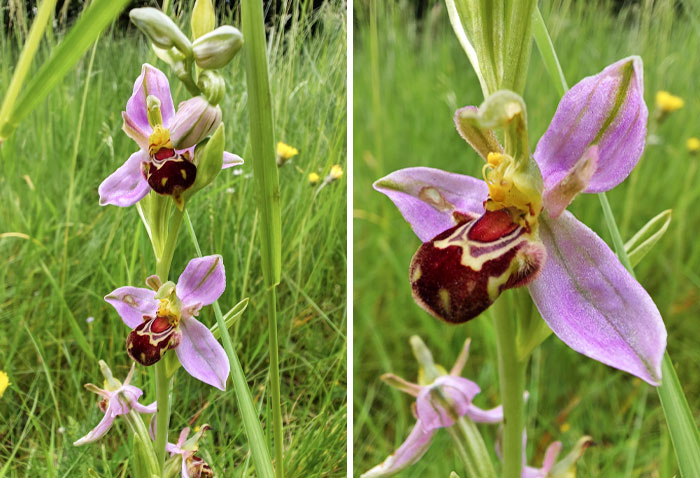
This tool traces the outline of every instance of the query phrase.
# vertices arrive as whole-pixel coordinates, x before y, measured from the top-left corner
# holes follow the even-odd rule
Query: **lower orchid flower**
[[[503,421],[503,410],[501,406],[488,410],[483,410],[472,403],[475,396],[480,392],[480,388],[476,383],[460,376],[468,357],[470,340],[467,339],[459,356],[449,373],[440,367],[434,366],[441,375],[430,381],[422,368],[419,374],[419,384],[409,382],[393,374],[386,374],[381,377],[386,383],[417,398],[413,408],[416,419],[416,423],[408,437],[385,461],[363,474],[362,478],[388,477],[395,474],[418,461],[427,451],[434,435],[439,429],[453,426],[460,417],[466,416],[477,423],[497,423]],[[413,337],[411,341],[414,348],[422,353],[430,353],[418,337]]]
[[[123,131],[138,144],[140,150],[130,156],[125,163],[99,185],[100,205],[110,204],[123,207],[127,207],[137,203],[152,190],[159,194],[170,195],[180,204],[183,192],[192,186],[196,180],[197,167],[194,163],[194,146],[212,133],[221,122],[221,111],[219,106],[213,106],[201,95],[181,103],[176,114],[173,104],[168,80],[164,73],[149,64],[144,64],[140,75],[135,82],[132,94],[122,115],[124,120]],[[228,152],[223,152],[223,169],[244,163],[239,156]]]
[[[150,276],[146,283],[154,290],[129,286],[118,288],[104,298],[115,308],[126,325],[133,329],[127,339],[127,351],[132,358],[144,366],[152,365],[161,359],[167,350],[174,349],[184,369],[195,378],[220,389],[225,390],[230,365],[224,350],[208,328],[195,318],[203,306],[210,305],[220,297],[225,288],[225,273],[222,257],[218,254],[190,260],[176,284],[169,281],[163,284],[157,276]]]
[[[563,96],[552,122],[536,147],[533,162],[528,149],[526,113],[523,100],[513,92],[501,91],[487,98],[481,108],[466,107],[456,112],[455,122],[460,135],[487,161],[483,168],[484,181],[431,168],[419,167],[399,170],[377,181],[374,187],[392,200],[423,243],[411,261],[409,276],[415,301],[431,315],[455,324],[474,318],[490,306],[504,290],[527,285],[540,314],[555,334],[571,348],[598,361],[636,375],[654,386],[661,382],[661,362],[666,345],[666,330],[656,305],[641,285],[629,273],[602,239],[565,209],[578,193],[607,191],[622,182],[637,163],[644,149],[648,112],[643,99],[642,62],[637,56],[614,62],[597,75],[583,79]],[[510,132],[507,154],[500,145],[492,129],[503,128]]]
[[[156,412],[156,403],[145,406],[138,403],[139,398],[143,395],[143,391],[136,387],[129,384],[133,376],[134,368],[133,362],[129,372],[123,383],[113,377],[111,371],[105,362],[100,360],[99,364],[105,379],[105,390],[89,383],[84,388],[103,397],[99,403],[100,409],[104,412],[104,416],[97,426],[86,435],[72,444],[78,446],[96,441],[108,432],[117,416],[128,414],[132,410],[142,413],[151,414]]]
[[[214,476],[211,467],[200,457],[196,455],[198,448],[198,442],[206,430],[210,429],[209,425],[202,425],[193,436],[188,439],[190,431],[189,427],[184,428],[181,432],[176,444],[167,443],[166,450],[170,455],[171,458],[166,465],[166,469],[170,470],[179,464],[180,470],[181,478],[210,478]],[[165,476],[171,476],[166,471]],[[174,476],[175,472],[170,474]]]
[[[580,459],[587,448],[593,444],[593,439],[589,436],[584,436],[580,438],[569,453],[561,460],[557,462],[557,459],[562,449],[562,443],[558,441],[551,443],[546,449],[543,460],[542,467],[538,468],[527,466],[525,452],[527,440],[527,434],[523,431],[523,466],[521,478],[575,478],[576,474],[576,462]],[[496,442],[496,454],[501,457],[500,443]]]

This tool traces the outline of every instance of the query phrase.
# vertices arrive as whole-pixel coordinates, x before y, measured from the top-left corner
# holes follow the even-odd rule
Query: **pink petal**
[[[422,167],[415,167],[398,170],[375,182],[373,186],[376,190],[385,194],[392,200],[421,241],[427,242],[442,232],[464,221],[465,217],[476,218],[484,213],[483,203],[488,197],[488,188],[483,181],[467,176],[447,172],[437,169]]]
[[[172,141],[174,146],[179,149],[185,149],[194,146],[207,137],[221,124],[222,113],[219,106],[213,106],[202,96],[196,96],[180,103],[177,111],[169,126]]]
[[[499,423],[503,421],[503,409],[502,405],[488,410],[484,410],[471,404],[467,410],[466,415],[473,421],[479,423]]]
[[[432,394],[441,391],[445,396],[453,401],[454,410],[459,417],[468,413],[473,397],[480,392],[479,385],[465,378],[447,375],[439,377],[429,386],[424,387],[416,399],[417,416],[421,421],[426,431],[452,426],[455,420]]]
[[[100,205],[104,206],[110,204],[122,207],[127,207],[133,205],[145,197],[151,189],[141,171],[141,163],[149,161],[148,155],[143,151],[138,151],[130,156],[128,160],[119,168],[101,183],[98,189],[100,197]]]
[[[152,414],[156,413],[157,409],[157,402],[154,402],[148,405],[142,405],[136,401],[132,401],[131,405],[134,410],[140,413],[148,414]]]
[[[134,328],[143,322],[143,315],[154,316],[158,308],[158,302],[155,298],[155,292],[149,289],[127,286],[116,289],[111,293],[104,297],[105,301],[109,303],[115,308],[122,319],[130,328]]]
[[[425,454],[429,447],[435,431],[427,431],[419,419],[406,440],[402,443],[398,449],[387,458],[384,462],[361,475],[361,478],[375,478],[392,476],[400,471],[417,462]]]
[[[206,257],[192,259],[188,264],[178,280],[176,288],[176,293],[185,308],[191,305],[201,304],[202,305],[209,305],[218,299],[224,291],[226,285],[225,274],[222,255],[211,255]]]
[[[222,169],[226,169],[235,166],[243,164],[244,162],[243,158],[235,154],[225,151],[224,150],[223,157],[223,164]]]
[[[160,108],[163,121],[163,125],[167,128],[175,113],[168,80],[164,73],[147,63],[142,66],[141,73],[134,83],[133,93],[127,103],[124,119],[126,125],[128,122],[130,128],[147,137],[151,134],[152,129],[148,121],[146,100],[147,96],[152,95],[156,97],[160,100],[161,104]]]
[[[183,318],[179,325],[182,333],[182,340],[175,350],[184,369],[196,379],[225,391],[230,366],[228,359],[223,348],[215,338],[207,327],[193,317]]]
[[[73,443],[74,446],[78,446],[96,441],[107,433],[111,427],[114,421],[116,415],[113,412],[113,400],[110,400],[105,414],[96,427],[91,430],[88,434]]]
[[[566,211],[557,219],[540,217],[540,236],[547,250],[548,258],[538,278],[529,286],[531,295],[543,318],[558,337],[570,347],[580,353],[606,364],[633,374],[653,385],[659,385],[661,378],[661,362],[666,345],[666,331],[658,309],[646,291],[625,269],[611,250],[595,233]]]
[[[643,71],[641,57],[628,57],[605,68],[601,73],[583,79],[564,95],[549,127],[538,143],[534,155],[543,176],[546,196],[549,191],[560,186],[560,182],[565,180],[574,169],[589,147],[598,144],[598,157],[594,172],[586,179],[585,192],[596,192],[607,191],[622,182],[636,165],[643,151],[645,142],[648,111],[643,98]],[[621,102],[619,109],[615,108],[617,100]]]

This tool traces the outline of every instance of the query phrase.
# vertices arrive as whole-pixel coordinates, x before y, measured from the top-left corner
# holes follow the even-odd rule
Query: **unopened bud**
[[[216,18],[213,5],[211,0],[196,0],[193,7],[191,21],[192,38],[196,39],[215,29]]]
[[[230,62],[233,57],[241,48],[243,44],[243,37],[240,31],[232,26],[224,25],[196,39],[192,45],[192,49],[195,61],[198,66],[204,69],[216,69],[221,68]]]
[[[175,148],[179,150],[188,148],[195,145],[210,135],[218,126],[221,123],[222,115],[221,109],[217,106],[212,106],[203,96],[198,96],[181,103],[174,118],[169,127],[172,142]]]
[[[225,82],[222,76],[217,72],[209,70],[203,70],[200,75],[198,81],[198,86],[203,95],[207,98],[208,102],[212,105],[216,105],[223,99],[225,91]]]
[[[192,51],[192,45],[189,40],[169,17],[161,11],[155,8],[148,7],[132,9],[129,14],[131,20],[141,31],[147,35],[154,45],[162,49],[168,49],[175,47],[185,55],[190,56]]]

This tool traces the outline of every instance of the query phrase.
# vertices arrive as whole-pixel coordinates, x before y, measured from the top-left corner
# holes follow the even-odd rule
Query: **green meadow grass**
[[[155,269],[152,249],[135,208],[99,207],[97,186],[135,150],[136,146],[121,130],[121,114],[143,62],[151,62],[168,73],[176,103],[187,98],[186,91],[150,51],[144,37],[135,31],[126,36],[111,29],[98,42],[89,79],[89,53],[0,149],[0,351],[0,368],[9,374],[11,385],[0,400],[0,477],[130,477],[131,445],[120,419],[101,442],[77,448],[71,445],[101,420],[96,396],[83,389],[84,382],[103,383],[97,364],[78,344],[72,328],[81,329],[94,356],[106,360],[118,378],[125,378],[130,362],[124,348],[128,330],[102,296],[121,285],[140,285]],[[333,164],[346,164],[346,59],[345,8],[335,1],[312,13],[309,2],[298,2],[290,17],[279,16],[268,33],[271,82],[277,138],[300,149],[300,154],[280,169],[283,236],[283,277],[277,293],[286,471],[289,477],[345,477],[346,443],[346,178],[325,186],[316,197],[306,178],[311,171],[325,177]],[[220,302],[225,311],[246,296],[250,298],[248,309],[232,328],[234,343],[271,445],[272,415],[269,400],[266,306],[261,271],[252,168],[249,161],[235,172],[227,170],[192,200],[189,209],[204,254],[223,254],[228,286]],[[213,429],[199,446],[217,476],[256,477],[232,387],[223,394],[180,371],[176,374],[170,441],[175,441],[181,427],[209,423]],[[222,104],[227,150],[248,156],[245,76],[240,55],[223,70],[227,80],[227,96]],[[8,85],[25,32],[0,30],[0,95]],[[196,250],[183,226],[173,263],[171,279],[176,279]],[[144,404],[156,399],[152,371],[139,366],[134,383],[145,389]],[[34,63],[41,64],[62,34],[50,31]],[[208,325],[215,323],[212,308],[205,308],[199,317]],[[86,98],[81,136],[77,136],[83,94]],[[189,18],[177,19],[189,29]]]
[[[435,2],[424,18],[417,22],[411,1],[389,3],[360,1],[356,5],[354,60],[354,422],[354,463],[356,476],[381,461],[405,439],[414,422],[410,407],[413,400],[382,383],[378,377],[389,370],[415,382],[417,366],[407,341],[412,334],[421,334],[438,362],[450,368],[466,337],[472,337],[472,354],[464,373],[483,388],[475,403],[485,408],[499,404],[495,335],[488,314],[457,328],[438,322],[414,304],[407,278],[408,262],[420,243],[388,198],[372,190],[372,182],[394,170],[412,166],[430,166],[479,177],[482,162],[456,132],[451,118],[458,107],[482,102],[479,84],[449,25],[443,2]],[[664,89],[685,98],[685,106],[660,125],[650,125],[650,132],[659,137],[658,144],[649,144],[635,172],[608,195],[625,240],[661,210],[673,209],[673,219],[667,234],[635,270],[661,311],[669,333],[668,348],[696,420],[700,418],[700,336],[698,332],[700,247],[696,247],[699,216],[698,158],[686,152],[686,138],[700,135],[700,104],[696,86],[700,71],[700,8],[689,2],[639,2],[615,15],[609,2],[544,2],[543,13],[569,85],[632,53],[642,55],[645,67],[645,98],[652,111],[656,90]],[[528,370],[527,388],[530,393],[527,417],[529,463],[540,467],[544,450],[551,441],[562,440],[565,454],[581,435],[590,434],[596,443],[578,464],[579,477],[673,477],[678,471],[659,400],[653,389],[635,378],[579,355],[552,336],[535,352]],[[559,101],[534,44],[525,96],[532,149],[550,121]],[[399,475],[403,477],[447,477],[451,471],[464,472],[447,433],[440,432],[424,459]],[[595,196],[581,196],[571,205],[572,212],[610,242],[599,201]],[[488,448],[492,451],[497,428],[482,426]]]

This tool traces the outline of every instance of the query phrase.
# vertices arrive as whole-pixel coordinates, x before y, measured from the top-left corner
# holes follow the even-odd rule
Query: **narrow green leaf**
[[[13,75],[5,95],[0,112],[0,125],[4,124],[9,116],[20,93],[25,78],[28,72],[42,38],[49,19],[54,11],[57,0],[43,0],[40,5],[28,36],[19,58]],[[0,133],[0,144],[6,136]]]
[[[671,221],[672,213],[670,209],[662,212],[649,221],[625,244],[624,248],[630,260],[632,267],[636,266],[666,232]]]
[[[246,57],[246,73],[248,96],[248,110],[250,126],[250,136],[252,151],[252,163],[256,185],[258,206],[261,216],[261,257],[265,282],[268,288],[279,283],[281,272],[281,222],[278,171],[275,156],[274,137],[271,98],[266,55],[266,45],[261,2],[256,0],[242,1],[241,10],[241,17]]]
[[[230,329],[231,326],[241,317],[243,313],[246,309],[250,298],[244,298],[237,304],[232,308],[223,316],[223,320],[225,324],[226,329]],[[210,329],[212,333],[217,340],[221,338],[221,332],[219,329],[219,323],[213,325]]]
[[[15,130],[20,121],[33,111],[36,107],[75,65],[103,30],[121,11],[127,4],[129,0],[96,0],[81,16],[70,31],[61,42],[52,52],[50,57],[33,77],[23,90],[19,99],[9,115],[0,126],[0,138],[6,138]]]
[[[257,411],[254,404],[250,390],[239,360],[233,347],[233,343],[225,323],[218,301],[212,304],[225,351],[230,363],[230,375],[232,379],[237,400],[241,413],[246,434],[258,477],[263,478],[273,478],[274,474],[272,463]],[[185,211],[184,218],[198,257],[203,257],[189,214]],[[234,309],[240,305],[239,303]]]

